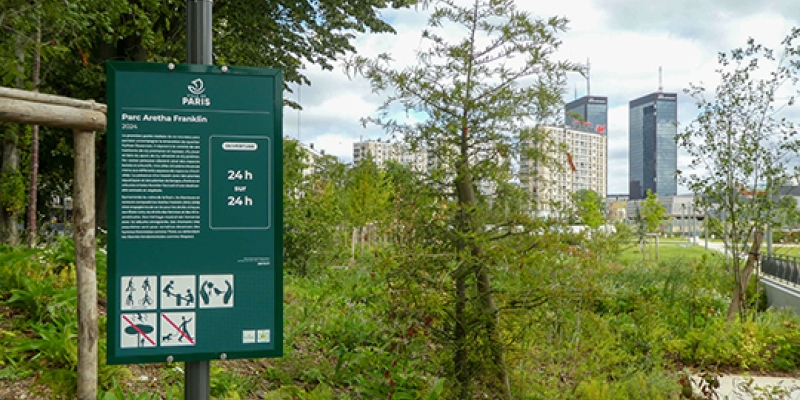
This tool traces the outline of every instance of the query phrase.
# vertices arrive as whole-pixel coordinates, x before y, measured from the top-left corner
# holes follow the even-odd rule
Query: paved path
[[[748,377],[736,375],[728,375],[720,378],[720,387],[717,391],[720,400],[775,400],[779,399],[784,400],[800,400],[800,377],[796,378],[780,377]],[[753,380],[752,384],[748,384],[749,379]]]

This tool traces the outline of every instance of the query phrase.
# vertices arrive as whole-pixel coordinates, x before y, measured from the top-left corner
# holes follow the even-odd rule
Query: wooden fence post
[[[78,295],[78,365],[77,400],[97,400],[98,368],[98,339],[97,282],[95,261],[95,132],[75,130],[74,135],[75,152],[74,163],[75,174],[73,208],[74,238]]]
[[[94,102],[9,88],[0,87],[0,121],[22,124],[34,124],[74,130],[75,170],[73,201],[73,215],[75,258],[78,293],[78,365],[77,400],[96,400],[98,379],[98,345],[99,335],[97,301],[97,281],[95,261],[95,131],[102,131],[106,129],[106,105]]]

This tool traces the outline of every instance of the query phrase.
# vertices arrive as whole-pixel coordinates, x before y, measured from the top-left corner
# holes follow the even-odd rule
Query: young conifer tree
[[[489,238],[493,233],[489,217],[508,214],[492,209],[504,203],[496,194],[508,191],[508,182],[520,157],[541,160],[547,158],[545,140],[540,126],[558,115],[566,71],[578,71],[577,65],[554,59],[560,44],[557,35],[568,27],[566,18],[539,19],[517,9],[512,0],[475,0],[465,6],[463,1],[442,0],[435,3],[428,27],[423,31],[415,65],[397,70],[389,54],[374,59],[354,58],[348,66],[351,73],[359,73],[370,80],[375,91],[386,93],[387,97],[377,116],[368,120],[383,127],[388,134],[408,145],[411,150],[427,150],[429,168],[424,180],[437,194],[448,219],[441,224],[438,252],[448,253],[452,306],[446,337],[452,353],[453,398],[470,399],[476,387],[501,398],[509,398],[511,390],[498,323],[499,309],[492,283],[493,270],[498,265],[489,253]]]

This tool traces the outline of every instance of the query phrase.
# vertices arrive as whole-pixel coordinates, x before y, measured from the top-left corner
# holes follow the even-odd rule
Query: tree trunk
[[[468,356],[468,346],[467,329],[468,325],[466,315],[467,296],[466,291],[466,278],[467,274],[463,272],[463,266],[459,266],[455,273],[456,298],[455,309],[455,322],[453,339],[455,346],[454,357],[453,359],[454,363],[455,375],[458,386],[456,392],[459,394],[458,399],[469,399],[471,375]]]
[[[490,278],[485,266],[479,265],[482,254],[481,246],[472,239],[468,239],[460,246],[462,250],[468,250],[470,255],[464,262],[475,275],[478,295],[478,304],[486,336],[489,340],[487,345],[491,356],[492,372],[496,374],[490,381],[494,392],[500,394],[502,398],[510,399],[510,384],[505,365],[503,345],[500,339],[498,324],[498,312],[494,301]],[[477,230],[472,219],[472,215],[476,200],[473,178],[470,170],[466,139],[466,134],[462,143],[462,155],[456,180],[456,187],[460,205],[459,228],[468,237]],[[469,378],[465,381],[459,381],[462,387],[469,386]],[[466,368],[468,364],[459,366],[456,362],[457,379],[459,368]],[[468,354],[463,357],[468,359]]]
[[[736,281],[731,302],[729,308],[727,316],[727,321],[732,322],[738,315],[742,316],[744,309],[746,291],[758,260],[760,248],[763,240],[763,232],[759,230],[754,235],[754,239],[750,251],[748,255],[747,262],[739,277]],[[734,258],[739,256],[733,253]],[[737,269],[734,273],[739,274]]]
[[[511,391],[509,378],[506,369],[503,344],[500,336],[498,324],[499,322],[499,313],[493,298],[493,291],[491,287],[490,278],[484,266],[478,266],[476,276],[478,291],[480,295],[481,303],[485,327],[487,334],[490,339],[489,343],[491,356],[494,361],[494,366],[497,370],[497,378],[505,394],[504,398],[510,398]]]
[[[19,174],[20,160],[18,142],[24,131],[24,126],[13,126],[5,132],[3,143],[3,162],[0,168],[0,173],[8,175],[13,174]],[[19,220],[19,211],[14,209],[9,209],[0,207],[0,239],[4,242],[13,245],[19,244],[19,232],[18,228]],[[18,35],[15,47],[15,54],[17,58],[17,69],[20,77],[17,78],[16,83],[17,88],[23,89],[23,82],[21,78],[24,74],[24,67],[25,54],[22,46],[23,38]],[[15,196],[19,193],[8,194],[7,192],[6,196]]]
[[[98,341],[97,282],[95,264],[95,222],[94,213],[95,137],[93,132],[75,131],[75,181],[73,201],[74,207],[73,217],[76,270],[78,293],[78,365],[77,400],[95,400],[97,396],[98,370]]]
[[[31,249],[36,246],[37,226],[37,208],[39,153],[39,125],[32,126],[31,149],[31,158],[30,187],[28,203],[28,245]],[[38,91],[40,83],[40,55],[39,48],[41,41],[41,27],[37,25],[37,34],[34,52],[34,63],[32,76],[33,90]]]
[[[2,168],[0,168],[0,173],[7,175],[16,174],[19,169],[19,153],[18,142],[19,132],[23,130],[21,126],[11,126],[5,133],[3,143],[3,157]],[[0,207],[0,241],[11,245],[15,245],[19,243],[18,221],[18,211],[6,209],[5,207]],[[15,197],[16,193],[4,194]]]

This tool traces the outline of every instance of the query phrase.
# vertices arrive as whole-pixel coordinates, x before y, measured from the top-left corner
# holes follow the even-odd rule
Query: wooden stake
[[[97,400],[98,340],[97,283],[95,261],[95,149],[95,133],[75,130],[74,134],[75,150],[75,176],[73,200],[73,210],[74,238],[78,295],[78,365],[77,400]]]

